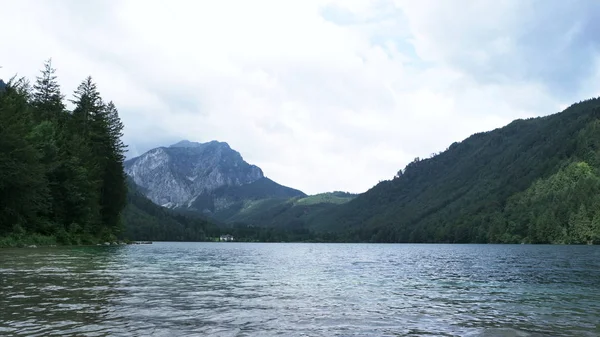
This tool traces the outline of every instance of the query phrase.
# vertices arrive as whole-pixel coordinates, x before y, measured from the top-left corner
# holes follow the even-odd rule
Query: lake
[[[431,245],[248,243],[155,243],[151,245],[22,249],[0,249],[0,336],[303,336],[600,336],[600,246],[466,245]]]

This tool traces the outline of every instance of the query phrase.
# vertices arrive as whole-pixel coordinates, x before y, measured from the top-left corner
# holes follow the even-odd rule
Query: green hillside
[[[215,218],[228,223],[242,223],[264,227],[273,227],[290,229],[305,228],[307,224],[316,216],[322,212],[333,208],[338,205],[346,203],[353,199],[356,195],[343,192],[330,192],[309,196],[289,198],[273,198],[253,200],[247,200],[215,214]]]
[[[571,106],[561,113],[539,118],[515,121],[505,127],[488,132],[476,134],[461,142],[452,144],[446,151],[427,159],[416,159],[391,180],[382,182],[350,202],[320,214],[309,222],[312,228],[342,233],[347,241],[400,242],[471,242],[598,243],[600,217],[599,186],[600,150],[600,99],[591,99]]]
[[[129,191],[127,201],[128,201],[123,213],[124,225],[123,237],[133,240],[166,241],[203,241],[219,235],[219,230],[213,222],[205,219],[197,214],[190,213],[186,214],[181,212],[173,211],[155,204],[141,193],[138,186],[130,180],[128,180]]]
[[[297,200],[295,204],[298,205],[304,205],[327,204],[343,204],[348,202],[358,195],[345,192],[335,191],[337,192],[329,192],[305,197]]]

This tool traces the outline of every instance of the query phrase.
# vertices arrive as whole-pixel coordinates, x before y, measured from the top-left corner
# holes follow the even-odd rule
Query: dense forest
[[[121,213],[127,202],[126,177],[123,170],[124,153],[126,148],[121,139],[123,127],[114,103],[103,100],[91,77],[85,78],[77,88],[70,99],[74,109],[68,111],[50,59],[32,85],[26,78],[10,79],[0,90],[0,246],[23,241],[35,244],[90,244],[102,241],[113,241],[122,232],[123,226]]]
[[[488,132],[476,134],[459,143],[452,144],[446,151],[426,159],[417,158],[391,180],[382,182],[350,202],[321,214],[303,225],[310,228],[333,231],[340,234],[345,241],[382,242],[515,243],[587,244],[600,242],[600,99],[591,99],[571,106],[564,111],[550,116],[515,121],[505,127]]]

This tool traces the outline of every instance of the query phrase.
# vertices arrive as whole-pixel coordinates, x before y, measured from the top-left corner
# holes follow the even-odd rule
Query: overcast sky
[[[389,179],[415,157],[427,157],[474,133],[503,126],[515,119],[556,113],[573,102],[600,95],[600,2],[595,0],[481,1],[239,0],[140,1],[112,0],[0,0],[0,78],[8,79],[15,74],[34,79],[44,60],[51,57],[67,98],[84,77],[92,74],[104,99],[115,101],[125,125],[125,140],[133,157],[157,146],[169,145],[183,139],[202,142],[213,140],[226,141],[249,162],[260,166],[268,177],[280,183],[312,193],[336,190],[363,192],[381,180]]]

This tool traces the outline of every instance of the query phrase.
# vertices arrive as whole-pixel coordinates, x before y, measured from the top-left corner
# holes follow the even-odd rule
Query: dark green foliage
[[[30,138],[35,126],[32,121],[31,107],[29,103],[24,80],[13,81],[8,82],[6,89],[0,94],[0,236],[6,235],[14,230],[43,228],[45,224],[44,216],[47,212],[49,207],[49,198],[48,187],[42,162],[42,156]]]
[[[51,60],[45,61],[44,68],[40,76],[36,78],[36,82],[33,87],[34,90],[30,101],[34,111],[34,120],[39,123],[40,121],[62,122],[66,119],[66,114],[65,107],[59,85],[55,74],[56,70],[52,67]]]
[[[474,135],[460,143],[454,143],[445,152],[428,159],[416,159],[390,181],[384,181],[352,201],[313,219],[311,226],[347,234],[349,239],[355,241],[399,242],[517,242],[556,243],[583,243],[598,242],[597,211],[600,207],[598,200],[597,179],[600,166],[600,100],[594,99],[573,105],[561,113],[541,118],[515,121],[503,128]]]
[[[296,229],[286,228],[260,227],[243,224],[234,224],[229,228],[222,230],[234,236],[237,241],[254,242],[315,242],[324,241],[323,237],[303,228],[294,228]]]
[[[88,244],[103,240],[113,240],[122,230],[121,213],[125,206],[127,194],[123,164],[125,147],[121,141],[123,127],[113,103],[104,104],[90,77],[83,81],[75,93],[73,113],[67,111],[51,62],[47,61],[32,90],[25,80],[11,81],[0,92],[0,237],[5,237],[7,242],[29,242],[27,238],[39,238],[61,244]]]
[[[534,243],[592,243],[600,239],[600,179],[593,168],[584,162],[578,162],[570,165],[546,179],[538,180],[527,190],[510,198],[505,211],[507,220],[506,224],[513,236],[511,241],[526,241]],[[494,238],[494,241],[508,241],[506,238]],[[508,232],[500,229],[497,233]]]
[[[136,240],[165,241],[204,241],[220,235],[220,231],[215,225],[196,214],[186,214],[173,211],[157,205],[148,199],[139,191],[137,186],[130,179],[129,186],[128,202],[123,215],[126,225],[124,236]]]

